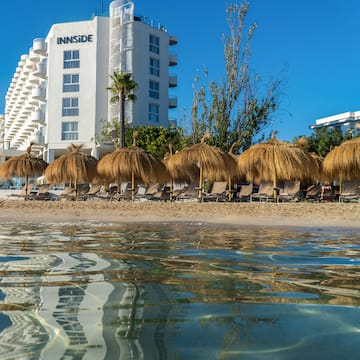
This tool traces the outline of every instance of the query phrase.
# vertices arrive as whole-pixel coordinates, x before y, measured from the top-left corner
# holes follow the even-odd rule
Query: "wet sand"
[[[320,228],[324,227],[347,228],[360,228],[360,204],[354,203],[309,203],[305,202],[295,203],[231,203],[165,202],[149,201],[141,202],[75,201],[44,201],[0,200],[0,222],[14,222],[28,221],[41,223],[50,222],[70,222],[74,223],[90,221],[95,222],[118,223],[151,222],[200,222],[233,225],[265,227],[299,227]]]

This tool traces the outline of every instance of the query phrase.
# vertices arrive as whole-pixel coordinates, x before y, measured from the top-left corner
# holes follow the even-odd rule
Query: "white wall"
[[[100,120],[107,118],[107,103],[106,82],[108,67],[108,18],[95,17],[93,20],[80,22],[60,24],[53,25],[47,37],[48,51],[48,87],[47,92],[48,96],[47,111],[47,138],[49,152],[53,149],[66,149],[69,145],[69,141],[61,141],[61,127],[62,121],[78,121],[79,138],[75,143],[84,144],[84,149],[93,148],[95,142],[90,140],[95,137],[95,131],[100,129]],[[62,117],[62,97],[79,97],[79,116],[72,117],[68,116]],[[62,93],[63,79],[63,74],[79,74],[80,92],[68,93]],[[80,50],[80,68],[68,69],[63,69],[63,54],[65,50]],[[92,35],[92,42],[57,44],[57,38],[76,35]]]

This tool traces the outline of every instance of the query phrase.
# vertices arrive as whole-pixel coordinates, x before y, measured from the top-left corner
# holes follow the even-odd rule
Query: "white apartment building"
[[[110,17],[95,17],[88,21],[54,24],[45,39],[35,39],[28,54],[22,55],[6,95],[3,143],[4,152],[12,150],[24,151],[31,141],[35,142],[33,149],[49,163],[63,154],[71,143],[83,144],[83,151],[98,157],[104,146],[98,141],[104,121],[118,118],[119,105],[109,105],[110,94],[106,88],[111,86],[110,74],[121,71],[131,73],[133,80],[137,82],[138,88],[135,93],[138,101],[126,103],[125,120],[132,126],[147,125],[170,127],[169,110],[177,107],[177,98],[170,96],[170,88],[177,86],[177,77],[169,72],[169,68],[177,64],[177,55],[170,52],[171,45],[177,45],[177,39],[169,34],[163,26],[134,15],[134,2],[126,0],[116,0],[110,3]]]
[[[341,130],[343,134],[350,133],[355,135],[359,130],[356,125],[360,123],[360,111],[353,112],[348,112],[317,119],[314,125],[311,125],[312,130],[313,129],[325,127],[332,128],[332,127],[337,128]]]

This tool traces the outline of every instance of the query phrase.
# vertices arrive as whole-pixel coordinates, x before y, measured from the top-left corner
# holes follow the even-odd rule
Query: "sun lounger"
[[[308,187],[305,192],[305,199],[312,202],[320,202],[321,192],[321,185],[313,184]]]
[[[199,184],[191,183],[188,187],[184,187],[183,191],[179,194],[177,195],[176,200],[183,201],[193,201],[198,199],[199,190],[198,185]]]
[[[148,186],[143,196],[145,199],[149,200],[153,197],[156,196],[160,196],[160,194],[159,190],[160,184],[159,183],[155,183]]]
[[[122,183],[121,185],[120,192],[119,191],[115,191],[110,197],[110,201],[117,201],[126,200],[128,201],[132,199],[132,183],[130,182],[126,183]]]
[[[253,192],[253,183],[248,183],[250,184],[242,184],[240,187],[240,191],[235,194],[235,201],[241,202],[244,201],[250,201],[250,198]]]
[[[280,190],[279,197],[279,201],[282,202],[292,202],[299,201],[300,193],[300,181],[285,181],[283,186]]]
[[[250,201],[257,201],[261,202],[263,201],[267,202],[270,201],[274,201],[274,191],[273,182],[269,181],[264,181],[260,183],[259,189],[257,193],[252,193],[250,196]]]
[[[13,197],[20,198],[25,198],[26,196],[26,185],[24,185],[20,193],[13,193],[6,196],[9,198]],[[30,182],[27,186],[27,195],[29,196],[33,190],[35,184],[31,183],[30,185]]]
[[[29,200],[54,200],[58,197],[53,193],[49,192],[50,186],[49,184],[43,184],[42,186],[41,184],[37,192],[32,191],[30,195],[28,197]]]
[[[207,201],[217,201],[215,202],[224,201],[228,201],[227,190],[226,192],[227,186],[227,182],[225,181],[215,181],[213,184],[212,188],[210,193],[206,194],[203,195],[202,200],[206,202]]]
[[[360,181],[344,181],[342,185],[341,191],[339,195],[339,202],[359,202],[360,200]]]
[[[157,201],[169,201],[170,199],[170,187],[168,186],[164,186],[163,188],[159,190],[154,194],[152,196],[148,196],[148,200]]]

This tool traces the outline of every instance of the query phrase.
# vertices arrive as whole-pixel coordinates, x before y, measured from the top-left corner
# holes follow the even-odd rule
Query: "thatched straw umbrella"
[[[213,146],[206,144],[205,141],[210,135],[207,131],[204,135],[200,143],[188,146],[172,156],[169,162],[181,169],[181,168],[185,169],[194,164],[198,165],[199,177],[199,192],[198,197],[199,201],[202,201],[203,184],[204,178],[215,181],[222,180],[228,180],[229,176],[233,175],[236,169],[232,157]]]
[[[274,132],[271,139],[265,142],[253,145],[239,156],[238,165],[240,172],[246,175],[250,182],[255,178],[259,181],[273,181],[274,193],[274,199],[277,200],[277,180],[299,180],[311,178],[314,175],[319,173],[319,169],[314,159],[308,154],[293,144],[281,141],[276,139],[276,132]]]
[[[360,180],[360,137],[346,141],[329,152],[325,157],[323,163],[323,171],[326,178],[334,180],[335,179],[339,180],[340,186],[344,180]]]
[[[25,177],[25,199],[27,199],[28,193],[29,177],[36,177],[42,175],[48,165],[44,160],[31,156],[31,147],[35,143],[31,142],[25,153],[19,156],[15,156],[10,158],[3,163],[0,167],[0,178],[9,178],[14,176],[19,177]]]
[[[81,151],[82,145],[71,144],[68,148],[68,152],[52,162],[46,169],[45,174],[46,182],[50,184],[54,184],[69,183],[75,187],[75,194],[77,194],[77,184],[82,182],[86,183],[90,183],[97,179],[97,174],[96,170],[97,160],[96,158]]]
[[[132,200],[135,200],[135,183],[149,184],[156,183],[166,183],[169,179],[169,175],[165,166],[164,163],[148,152],[136,146],[136,138],[138,134],[135,130],[133,136],[133,144],[131,147],[123,148],[118,148],[113,152],[106,155],[98,161],[97,171],[101,179],[102,179],[108,183],[117,182],[119,187],[122,181],[131,181],[132,186],[131,190],[132,194]]]
[[[186,167],[182,167],[174,161],[170,161],[173,155],[173,149],[172,144],[169,144],[169,155],[165,158],[164,162],[166,166],[169,173],[170,179],[170,201],[174,200],[173,199],[173,193],[174,181],[185,182],[190,183],[190,182],[198,180],[199,173],[199,169],[197,165],[193,163],[189,163]]]

